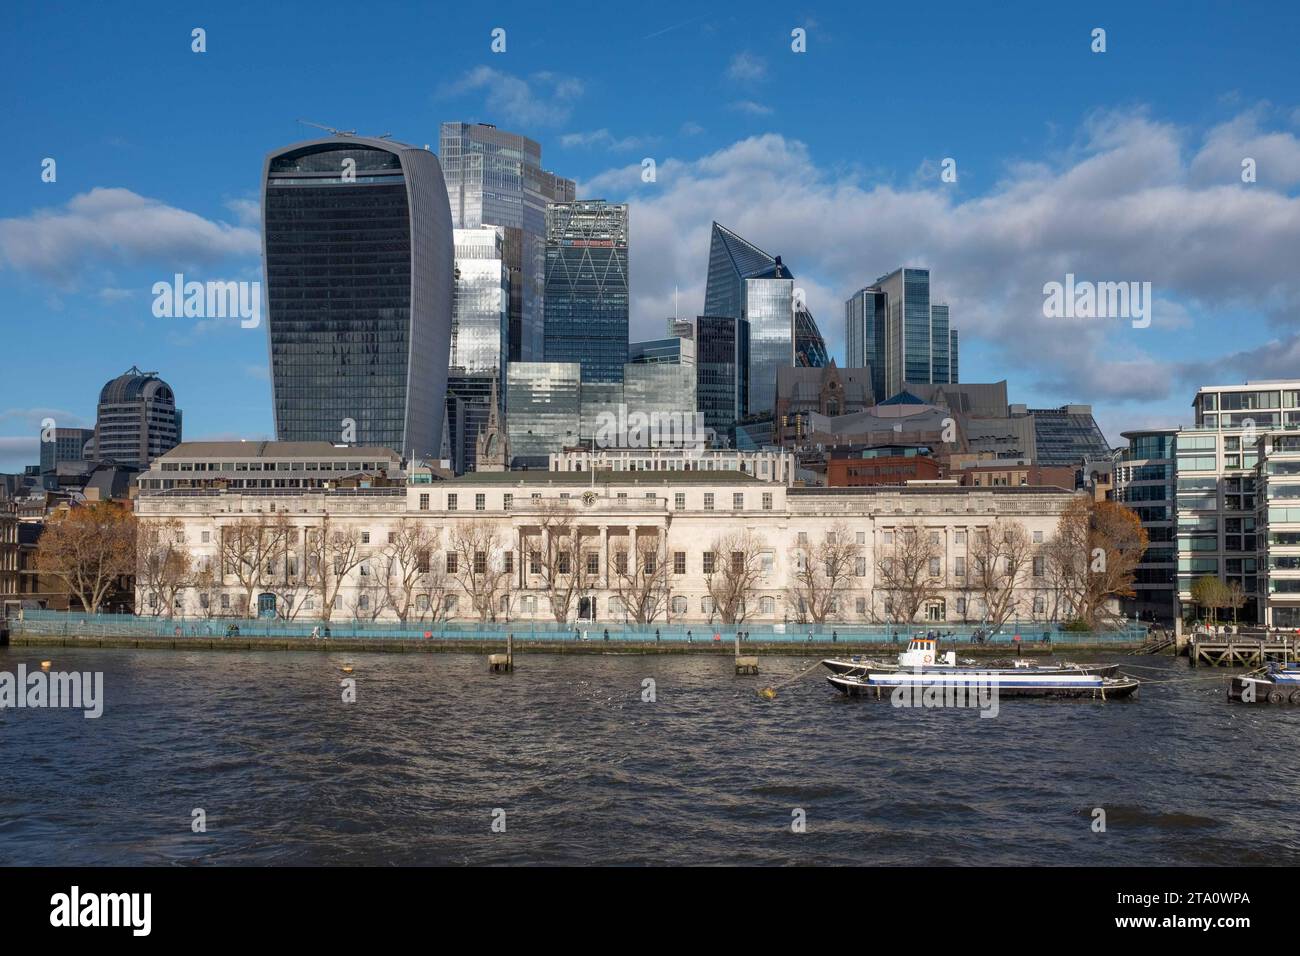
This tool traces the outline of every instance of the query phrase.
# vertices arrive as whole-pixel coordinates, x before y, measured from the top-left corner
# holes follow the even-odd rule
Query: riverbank
[[[152,649],[163,650],[270,651],[413,653],[498,653],[504,650],[505,642],[498,639],[455,638],[405,639],[335,636],[329,639],[270,637],[145,637],[129,635],[59,635],[12,633],[11,646]],[[732,655],[735,651],[734,641],[654,641],[549,639],[514,637],[514,651],[551,654],[622,655]],[[745,655],[824,656],[863,654],[896,654],[904,645],[892,642],[772,641],[743,641],[742,650]],[[942,643],[945,648],[956,650],[959,656],[998,658],[1016,655],[1029,656],[1099,651],[1125,653],[1142,646],[1138,643],[1114,642],[1091,644],[1048,645],[1024,642],[1018,651],[1009,643],[976,645],[955,641]]]

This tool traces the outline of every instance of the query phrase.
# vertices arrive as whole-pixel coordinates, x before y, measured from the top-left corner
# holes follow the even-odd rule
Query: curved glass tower
[[[431,151],[383,139],[340,136],[296,143],[267,155],[263,177],[263,245],[268,331],[276,433],[281,441],[326,441],[390,447],[404,456],[436,456],[441,444],[454,289],[452,226],[447,192],[437,157]]]

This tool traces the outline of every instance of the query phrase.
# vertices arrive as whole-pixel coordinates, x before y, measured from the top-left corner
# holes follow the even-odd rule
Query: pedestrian
[[[692,631],[688,629],[687,634],[686,633],[688,644],[693,643]]]
[[[320,635],[320,629],[319,625],[315,625],[312,629],[309,637],[313,640],[319,639]]]
[[[837,643],[837,631],[833,630],[832,637],[832,643]]]
[[[721,642],[721,637],[720,632],[716,631],[713,637],[714,642],[719,643]]]
[[[810,644],[813,640],[813,633],[811,630],[808,633],[807,640]]]
[[[608,629],[606,628],[603,633],[603,638],[605,642],[609,642],[610,638]]]
[[[661,641],[660,629],[656,628],[655,636],[657,643]]]

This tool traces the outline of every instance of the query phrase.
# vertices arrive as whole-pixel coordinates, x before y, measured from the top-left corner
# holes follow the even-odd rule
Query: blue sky
[[[1013,402],[1092,402],[1113,444],[1122,428],[1185,422],[1196,384],[1300,374],[1300,70],[1295,69],[1300,13],[1291,4],[1210,3],[929,5],[791,4],[630,4],[368,5],[319,3],[44,3],[13,6],[0,46],[7,148],[0,152],[0,300],[7,359],[0,381],[0,470],[35,461],[39,419],[90,425],[101,384],[133,364],[159,371],[177,390],[188,438],[269,436],[272,427],[265,328],[152,316],[150,286],[180,271],[195,279],[259,279],[257,181],[266,151],[317,133],[298,118],[436,147],[440,121],[488,121],[539,140],[546,167],[579,180],[579,194],[631,202],[633,337],[658,334],[678,288],[682,315],[701,308],[709,222],[715,218],[786,260],[797,276],[834,353],[843,355],[843,299],[900,263],[927,265],[963,336],[963,381],[1009,380]],[[1136,330],[1123,320],[1055,321],[1042,316],[1042,284],[1070,273],[1097,281],[1151,281],[1155,301],[1152,327]],[[1256,159],[1257,182],[1241,183],[1241,158]],[[206,29],[207,53],[191,52],[192,28]],[[506,29],[506,53],[490,52],[491,30]],[[791,51],[793,28],[807,30],[807,53]],[[1106,29],[1106,52],[1090,51],[1092,28]],[[57,181],[41,182],[43,158],[57,160]],[[643,158],[656,159],[656,182],[640,181]],[[938,176],[944,158],[957,160],[955,184]]]

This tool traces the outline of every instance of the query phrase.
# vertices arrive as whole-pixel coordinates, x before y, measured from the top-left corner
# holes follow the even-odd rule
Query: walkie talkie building
[[[405,456],[436,456],[440,447],[446,389],[454,287],[452,226],[447,192],[437,155],[427,150],[387,140],[346,135],[297,143],[267,154],[263,177],[263,249],[268,330],[276,434],[280,441],[325,441],[386,446]]]

